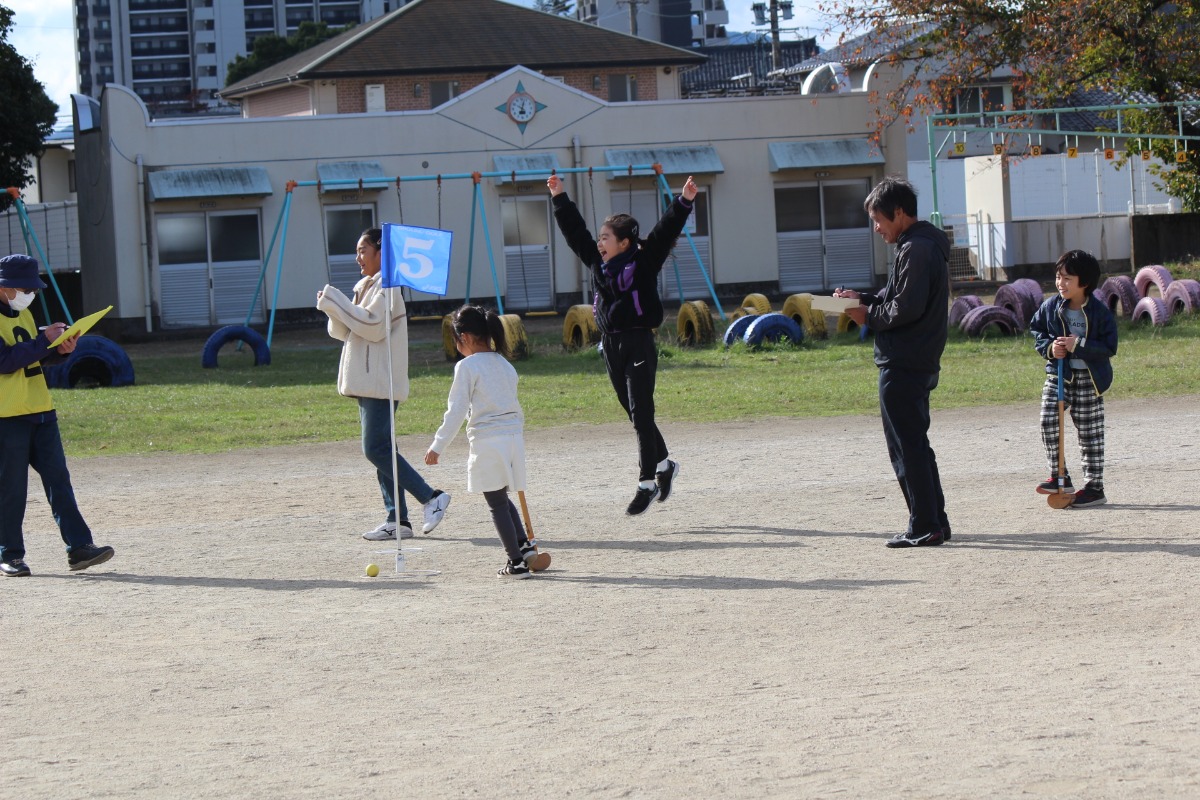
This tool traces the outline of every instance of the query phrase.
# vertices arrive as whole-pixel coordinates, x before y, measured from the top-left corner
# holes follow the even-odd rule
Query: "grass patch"
[[[358,439],[359,426],[356,403],[335,393],[339,345],[318,331],[281,334],[274,339],[271,366],[255,368],[251,352],[224,347],[217,370],[199,367],[200,341],[130,346],[138,385],[113,389],[55,391],[65,446],[72,456],[174,452],[217,452],[242,448]],[[669,343],[673,323],[662,327],[656,401],[661,421],[712,422],[778,416],[818,416],[877,413],[876,377],[871,345],[847,334],[793,346],[681,349]],[[527,428],[624,421],[597,351],[568,354],[561,350],[561,332],[531,333],[531,357],[517,364]],[[952,330],[933,406],[943,408],[1024,402],[1035,415],[1043,377],[1030,336],[970,339]],[[1157,328],[1120,323],[1120,351],[1114,362],[1113,398],[1200,394],[1200,317],[1191,316]],[[410,351],[411,396],[397,415],[397,433],[433,435],[441,420],[453,369],[442,353],[438,323],[413,323]]]

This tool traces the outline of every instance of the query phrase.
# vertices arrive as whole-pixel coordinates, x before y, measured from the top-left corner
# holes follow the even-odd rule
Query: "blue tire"
[[[243,341],[251,347],[255,358],[255,366],[262,366],[271,364],[270,348],[263,336],[248,326],[240,325],[229,325],[219,329],[211,335],[205,344],[202,355],[202,367],[207,368],[216,368],[218,364],[218,353],[223,346],[231,341]]]
[[[751,322],[744,335],[744,340],[748,346],[759,346],[765,341],[778,342],[786,339],[794,344],[799,344],[803,338],[803,329],[789,316],[776,312],[753,317]]]
[[[107,387],[133,385],[135,379],[133,365],[125,351],[117,343],[98,335],[86,335],[80,337],[74,350],[64,362],[45,368],[44,373],[49,387],[55,389]]]
[[[743,338],[746,330],[758,317],[758,315],[746,315],[737,318],[729,325],[724,334],[723,339],[724,346],[728,348],[733,344]]]

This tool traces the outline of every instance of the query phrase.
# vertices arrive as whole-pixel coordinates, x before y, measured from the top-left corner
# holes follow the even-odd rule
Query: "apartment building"
[[[265,35],[290,36],[305,21],[324,22],[334,28],[374,19],[405,4],[406,0],[155,0],[76,0],[74,10],[80,93],[98,98],[105,84],[114,83],[129,87],[140,97],[154,116],[223,113],[237,114],[237,108],[221,101],[215,94],[224,86],[227,65],[237,56],[251,52],[255,39]]]
[[[611,30],[635,35],[678,47],[685,47],[716,43],[726,38],[726,28],[729,18],[725,0],[578,0],[575,9],[576,19]]]

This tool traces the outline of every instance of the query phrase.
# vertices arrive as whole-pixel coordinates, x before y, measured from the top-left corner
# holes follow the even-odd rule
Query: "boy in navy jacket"
[[[1029,324],[1037,352],[1046,359],[1045,370],[1047,377],[1043,388],[1041,407],[1041,432],[1051,475],[1050,479],[1038,485],[1036,491],[1045,494],[1055,493],[1059,434],[1057,370],[1056,359],[1067,358],[1064,368],[1064,399],[1078,434],[1086,484],[1075,496],[1072,509],[1106,504],[1103,480],[1105,424],[1103,393],[1111,386],[1113,375],[1110,359],[1117,353],[1118,338],[1116,321],[1108,307],[1092,296],[1100,277],[1099,264],[1093,255],[1081,250],[1072,250],[1063,254],[1056,263],[1055,285],[1058,293],[1045,300]],[[1074,489],[1069,475],[1065,480],[1066,489]]]

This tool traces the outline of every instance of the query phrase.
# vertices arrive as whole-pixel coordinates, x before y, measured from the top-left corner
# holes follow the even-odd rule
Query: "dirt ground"
[[[902,500],[887,463],[878,419],[869,416],[662,427],[683,469],[674,496],[639,519],[622,515],[635,478],[632,430],[624,425],[539,430],[528,434],[531,509],[552,569],[528,581],[497,580],[502,555],[481,497],[465,493],[465,436],[425,475],[455,496],[444,525],[410,543],[409,566],[439,569],[435,577],[396,577],[387,547],[358,537],[381,520],[379,494],[355,442],[192,456],[74,459],[76,493],[100,543],[116,546],[116,559],[86,572],[70,574],[43,496],[32,492],[26,532],[33,579],[2,581],[4,701],[0,796],[13,798],[708,797],[981,797],[1182,798],[1200,795],[1200,637],[1197,627],[1200,508],[1197,502],[1199,396],[1109,403],[1109,506],[1054,512],[1031,488],[1044,476],[1035,405],[937,412],[933,430],[955,536],[945,547],[893,552],[882,543],[902,525]],[[417,461],[428,441],[408,436],[401,450]],[[370,560],[384,566],[377,579],[363,575]]]

